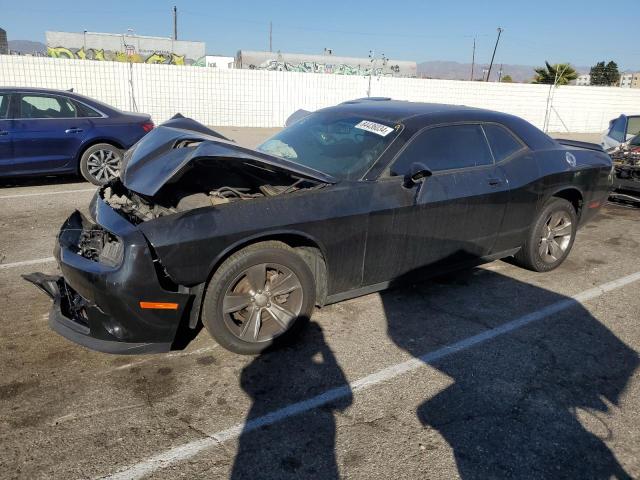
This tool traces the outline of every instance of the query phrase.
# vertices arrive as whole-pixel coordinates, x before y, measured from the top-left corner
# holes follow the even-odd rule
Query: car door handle
[[[84,130],[83,129],[77,128],[70,128],[65,130],[65,133],[69,134],[70,133],[80,133]]]
[[[8,131],[4,131],[0,130],[0,136],[6,136],[10,133]]]
[[[497,178],[489,178],[488,180],[488,184],[493,187],[495,187],[500,185],[503,183],[501,179]]]

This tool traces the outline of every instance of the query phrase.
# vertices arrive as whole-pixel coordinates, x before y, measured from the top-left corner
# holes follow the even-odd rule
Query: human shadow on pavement
[[[322,330],[316,322],[310,322],[294,345],[265,353],[257,357],[242,370],[240,381],[242,389],[251,397],[253,403],[245,420],[246,426],[239,439],[239,443],[231,475],[232,479],[281,479],[296,478],[333,479],[339,478],[335,454],[336,425],[333,412],[345,409],[351,404],[352,399],[349,385],[331,350],[325,342]],[[265,415],[316,396],[333,389],[345,390],[338,400],[289,418],[285,421],[259,427],[255,425]]]
[[[436,430],[452,448],[460,478],[465,480],[501,478],[631,479],[607,443],[613,437],[606,421],[612,406],[619,406],[624,391],[639,363],[638,355],[576,301],[573,306],[508,333],[428,363],[452,379],[453,383],[437,394],[429,393],[417,410],[417,416],[425,428]],[[387,291],[381,294],[388,323],[388,335],[398,346],[417,358],[451,344],[500,326],[550,304],[568,299],[564,296],[485,269],[476,268],[436,279],[413,287]]]

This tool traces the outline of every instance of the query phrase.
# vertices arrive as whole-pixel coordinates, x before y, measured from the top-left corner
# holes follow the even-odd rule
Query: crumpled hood
[[[120,176],[122,182],[129,190],[150,197],[156,194],[164,185],[180,175],[194,160],[211,158],[217,160],[223,159],[230,162],[238,162],[239,167],[250,165],[287,172],[301,178],[311,179],[324,183],[335,183],[336,179],[329,175],[285,159],[240,146],[192,119],[181,117],[175,117],[151,131],[125,154]],[[195,142],[195,146],[178,147],[182,141]]]

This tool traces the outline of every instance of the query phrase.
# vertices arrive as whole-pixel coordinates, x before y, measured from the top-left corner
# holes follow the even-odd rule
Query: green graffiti
[[[188,63],[185,55],[180,55],[173,53],[166,54],[155,52],[145,58],[137,53],[118,51],[105,51],[104,49],[82,48],[74,50],[66,47],[47,47],[47,56],[54,58],[77,59],[85,60],[104,61],[157,64],[187,65]]]
[[[184,55],[180,56],[173,53],[171,53],[171,54],[170,64],[177,65],[185,65],[185,57]]]
[[[155,52],[146,59],[144,63],[151,64],[159,64],[166,63],[167,61],[167,57],[166,57],[162,54]]]
[[[63,47],[54,47],[56,48],[47,47],[47,55],[54,58],[65,58],[72,59],[76,58],[74,53],[70,49]]]

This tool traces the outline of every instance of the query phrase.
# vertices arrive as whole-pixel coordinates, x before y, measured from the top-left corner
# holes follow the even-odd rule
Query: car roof
[[[358,115],[364,115],[391,122],[401,122],[411,117],[441,113],[463,113],[469,111],[479,112],[483,110],[463,105],[457,105],[415,102],[395,100],[385,97],[370,97],[347,101],[332,107],[325,108],[321,111],[332,111],[350,113]],[[486,110],[487,113],[491,112]]]
[[[408,134],[411,135],[422,128],[431,125],[436,125],[441,123],[474,122],[497,122],[510,129],[532,149],[557,148],[558,144],[553,139],[537,128],[521,118],[501,112],[462,105],[414,102],[395,100],[388,98],[373,97],[347,101],[335,106],[319,110],[322,112],[352,115],[368,119],[391,123],[403,123]]]

